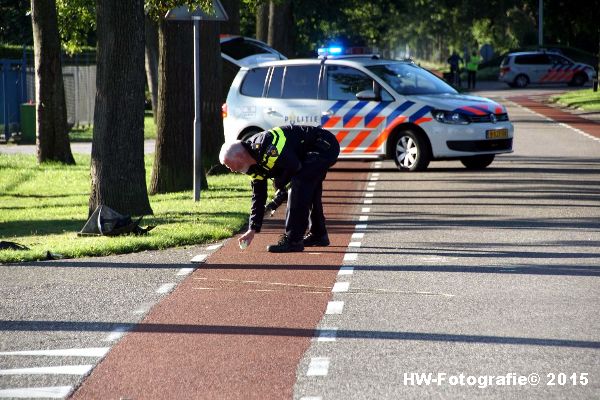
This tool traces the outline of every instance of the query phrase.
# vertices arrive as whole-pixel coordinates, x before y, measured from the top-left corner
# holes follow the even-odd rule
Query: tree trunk
[[[96,0],[97,22],[97,81],[92,148],[91,173],[91,191],[89,205],[90,214],[99,205],[106,205],[124,214],[141,215],[152,213],[148,197],[145,177],[144,152],[144,9],[143,0]]]
[[[240,0],[220,0],[230,20],[220,23],[220,32],[223,34],[227,34],[240,35]]]
[[[153,115],[155,124],[157,121],[157,107],[158,85],[158,31],[156,23],[146,15],[145,20],[145,59],[146,79],[150,94]]]
[[[55,0],[31,0],[31,7],[32,23],[34,42],[35,65],[36,109],[37,155],[39,164],[46,161],[57,161],[67,164],[76,164],[71,152],[68,132],[66,104],[61,62],[61,46],[57,23],[57,17]]]
[[[222,59],[220,55],[219,28],[219,24],[212,22],[203,22],[201,26],[201,81],[202,101],[201,108],[202,123],[201,127],[202,133],[202,162],[206,170],[220,164],[218,157],[221,147],[224,141],[222,111],[221,109],[223,102],[222,95]]]
[[[193,129],[194,107],[193,62],[193,31],[192,24],[188,22],[174,22],[162,20],[159,25],[159,74],[158,97],[157,132],[155,159],[153,167],[150,192],[154,194],[181,191],[191,189],[193,184]]]
[[[294,39],[293,26],[294,26],[291,0],[275,1],[271,0],[269,6],[268,37],[268,44],[283,54],[288,57],[293,53],[294,43]]]
[[[264,0],[256,5],[256,38],[264,42],[268,42],[269,17],[269,1]]]

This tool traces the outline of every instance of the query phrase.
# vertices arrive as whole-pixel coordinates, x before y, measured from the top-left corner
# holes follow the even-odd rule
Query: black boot
[[[293,242],[289,239],[287,235],[283,234],[277,244],[267,246],[267,251],[275,253],[298,252],[304,251],[303,241],[301,240]]]
[[[305,247],[322,246],[329,246],[330,242],[330,241],[326,232],[324,235],[318,236],[314,235],[313,233],[309,233],[309,234],[305,236],[303,242]]]

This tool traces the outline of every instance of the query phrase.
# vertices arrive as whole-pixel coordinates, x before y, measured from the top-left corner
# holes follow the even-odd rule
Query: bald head
[[[237,172],[246,173],[251,165],[255,164],[256,162],[241,143],[241,141],[236,141],[223,144],[219,156],[220,162],[232,171]]]

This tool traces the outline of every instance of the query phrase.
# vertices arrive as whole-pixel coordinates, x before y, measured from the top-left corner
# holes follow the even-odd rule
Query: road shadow
[[[150,324],[146,323],[130,324],[103,322],[73,321],[46,321],[40,320],[28,321],[0,320],[0,331],[9,332],[64,331],[83,332],[111,332],[118,329],[140,333],[155,333],[198,335],[230,335],[253,336],[301,337],[310,338],[317,337],[323,332],[327,333],[333,331],[314,329],[275,327],[220,325],[167,324]],[[356,339],[402,341],[427,341],[431,342],[515,345],[599,349],[600,342],[579,340],[481,335],[451,334],[420,332],[408,332],[365,330],[349,330],[342,329],[334,331],[337,339]]]

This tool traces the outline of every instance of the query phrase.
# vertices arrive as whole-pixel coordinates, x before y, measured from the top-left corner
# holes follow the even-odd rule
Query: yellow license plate
[[[496,139],[507,138],[508,136],[508,130],[506,129],[495,129],[491,130],[486,130],[486,135],[487,139]]]

